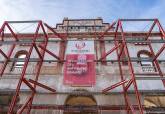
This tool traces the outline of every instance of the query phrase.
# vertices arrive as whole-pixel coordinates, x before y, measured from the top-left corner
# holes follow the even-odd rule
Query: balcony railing
[[[155,67],[153,66],[142,66],[142,71],[145,72],[149,72],[147,73],[154,72],[155,72]]]

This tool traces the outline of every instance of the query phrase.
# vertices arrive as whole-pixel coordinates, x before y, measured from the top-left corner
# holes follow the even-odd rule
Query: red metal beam
[[[157,19],[118,19],[122,22],[123,21],[134,21],[132,22],[137,21],[153,21]]]
[[[116,23],[117,22],[113,22],[102,34],[101,32],[101,37],[100,35],[98,39],[102,39],[100,41],[100,46],[101,56],[100,60],[104,60],[102,61],[107,60],[105,58],[106,56],[104,58],[105,53],[106,54],[105,45],[105,41],[103,41],[105,34],[109,32],[109,30],[113,28]],[[106,62],[102,62],[102,64],[106,65]],[[96,31],[95,30],[95,32],[96,32]],[[102,57],[103,57],[103,58],[102,59]]]
[[[141,36],[142,37],[146,37],[148,32],[131,32],[127,31],[129,32],[124,32],[125,36],[129,38],[133,37],[137,37]],[[18,33],[16,34],[18,39],[23,39],[25,38],[30,39],[34,37],[34,34],[30,33]],[[80,35],[85,36],[83,37],[95,36],[95,33],[83,32],[85,33],[78,33],[80,34],[76,33],[68,33],[69,35],[74,37]],[[163,35],[159,32],[153,32],[149,35],[152,37],[162,36]],[[111,31],[104,34],[106,35],[103,36],[109,36],[113,37],[115,36],[115,32]],[[53,34],[54,33],[48,33],[48,37],[51,38],[59,38],[58,36]],[[11,38],[12,36],[12,34],[10,33],[4,33],[4,38]],[[59,35],[65,38],[67,34],[65,33],[58,33]],[[43,38],[44,38],[44,34],[43,33],[40,33],[39,32],[38,37]],[[105,33],[101,31],[100,32],[96,32],[97,37],[100,37],[100,33],[101,34]],[[118,32],[116,33],[119,35],[122,33]],[[102,40],[101,38],[100,40]]]
[[[7,60],[8,58],[8,57],[0,48],[0,52]]]
[[[154,58],[153,61],[155,61],[164,50],[165,49],[165,45],[164,43],[160,50],[156,53]]]
[[[43,59],[40,53],[40,52],[37,47],[35,43],[33,44],[35,49],[37,53],[41,60],[42,59]]]
[[[51,27],[47,24],[45,22],[44,25],[50,30],[52,30],[50,31],[54,33],[53,34],[57,36],[63,40],[65,40],[65,38],[58,33]]]
[[[6,25],[6,22],[4,22],[0,29],[0,34],[2,31],[3,33]]]
[[[105,55],[106,51],[105,46],[105,41],[101,41],[99,42],[100,48],[101,57]],[[106,62],[102,62],[103,66],[104,65],[108,64]],[[105,57],[103,60],[102,58],[102,61],[106,61]],[[97,59],[98,61],[98,58]]]
[[[160,76],[163,77],[163,72],[161,70],[158,60],[154,58],[157,58],[152,47],[151,43],[150,41],[148,45],[150,50],[150,51],[154,59],[153,63],[154,62],[155,63],[154,66],[155,64]],[[165,88],[165,80],[162,79],[162,81]],[[160,49],[159,51],[161,51]],[[163,52],[163,49],[162,50]],[[159,55],[159,52],[158,53]],[[157,54],[157,56],[158,56],[158,55]]]
[[[45,46],[47,46],[48,39],[48,35],[44,28],[42,21],[40,21],[41,28],[43,32],[45,40],[45,44],[46,42]],[[45,52],[44,51],[44,53],[45,53]],[[44,56],[44,55],[43,54],[43,56]]]
[[[105,34],[111,29],[113,28],[116,23],[117,22],[113,22],[101,35],[98,39],[103,39]]]
[[[163,77],[163,73],[162,72],[159,64],[156,58],[155,61],[154,61],[157,69],[159,73],[160,76]],[[155,54],[153,49],[151,45],[151,43],[148,44],[150,45],[148,45],[153,56],[155,59]],[[162,81],[165,88],[165,80],[162,79]]]
[[[112,85],[111,86],[106,88],[101,91],[104,93],[105,93],[117,87],[122,85],[123,84],[129,82],[125,80],[122,81]]]
[[[140,112],[140,114],[143,114],[143,110],[140,98],[140,93],[138,92],[138,88],[136,83],[134,71],[133,66],[131,62],[131,60],[128,49],[126,42],[126,39],[124,35],[124,31],[123,30],[121,21],[119,19],[118,24],[119,22],[119,27],[121,31],[122,39],[123,43],[125,44],[124,51],[128,59],[128,64],[130,71],[132,77],[131,77],[133,81],[134,89],[135,89],[136,99],[137,99]]]
[[[32,85],[24,78],[23,77],[23,81],[32,91],[36,92],[36,91]]]
[[[4,41],[4,30],[2,30],[0,34],[0,39],[1,37],[0,41]]]
[[[122,55],[124,51],[123,51],[125,46],[126,45],[122,43],[122,45],[121,50],[119,54],[119,58],[121,58]]]
[[[9,58],[10,58],[15,47],[15,44],[12,45],[7,55],[4,53],[5,54],[5,58],[6,58],[5,62],[4,62],[3,66],[1,68],[0,76],[2,76],[8,63]],[[4,35],[4,29],[5,29],[5,27],[7,26],[12,35],[10,35],[16,39],[16,41],[18,41],[18,39],[16,35],[8,24],[8,22],[4,22],[0,30],[0,34],[3,32],[3,35]],[[2,53],[3,53],[3,50]],[[3,37],[4,37],[4,36]],[[3,38],[4,39],[4,38]],[[3,40],[2,40],[3,41]]]
[[[2,77],[6,67],[8,63],[9,59],[11,56],[13,52],[16,45],[14,44],[13,44],[8,52],[7,57],[8,59],[5,60],[3,66],[2,64],[1,69],[0,76]]]
[[[37,23],[41,21],[42,20],[27,20],[23,21],[5,21],[8,23],[13,24],[26,23]]]
[[[160,20],[155,21],[158,23],[156,23],[159,28],[160,31],[163,36],[164,40],[165,38],[165,32],[159,21]],[[158,51],[156,55],[155,53],[155,56],[153,60],[154,62],[158,57],[161,53],[162,53],[165,48],[165,44],[163,44],[163,45],[159,51]]]
[[[17,86],[15,95],[12,100],[9,110],[8,114],[12,114],[15,106],[16,105],[16,101],[19,94],[20,88],[22,84],[23,79],[25,75],[29,60],[31,54],[33,49],[33,45],[32,44],[28,52],[28,56],[27,54],[25,61],[26,59],[22,72],[21,77],[19,81]]]
[[[102,56],[99,60],[102,60],[107,56],[113,52],[122,45],[119,45],[121,44],[118,45],[114,47]]]
[[[155,19],[148,33],[147,34],[146,38],[144,39],[148,40],[149,36],[150,36],[152,31],[155,26],[157,21]]]
[[[131,85],[133,82],[133,81],[134,80],[130,79],[125,87],[126,90],[128,90],[128,89]]]
[[[33,81],[37,82],[40,75],[41,68],[43,63],[43,59],[42,61],[39,61],[36,73],[35,78],[35,80]],[[44,47],[42,48],[46,49],[48,42],[48,35],[47,35],[43,26],[42,22],[38,23],[40,24],[45,37]],[[27,109],[27,114],[30,114],[33,100],[34,98],[35,92],[32,91],[31,95],[32,97],[32,99],[29,104],[28,111]],[[41,53],[42,58],[44,58],[45,53],[44,49]],[[38,85],[34,84],[34,88],[38,87],[36,86]]]
[[[22,106],[21,107],[18,111],[17,114],[22,114],[24,110],[25,110],[31,100],[31,97],[29,97],[25,104]]]
[[[39,45],[40,48],[49,54],[57,59],[57,60],[61,61],[61,59],[56,55],[47,49],[46,50],[43,46]]]
[[[38,109],[42,110],[46,109],[55,110],[62,110],[70,112],[79,111],[82,107],[84,111],[93,111],[91,110],[95,111],[93,110],[97,111],[95,110],[109,111],[113,111],[117,110],[115,111],[127,110],[127,107],[124,105],[105,105],[89,106],[78,106],[62,105],[32,105],[32,109]],[[131,105],[132,108],[137,111],[139,110],[137,105]],[[142,108],[146,110],[147,108],[143,106],[144,107]]]
[[[164,38],[165,40],[165,32],[163,28],[158,19],[157,18],[157,23],[156,23],[159,28],[160,31]]]
[[[96,41],[94,41],[94,46],[96,54],[96,60],[98,60],[98,47],[97,49],[98,46]],[[94,19],[94,28],[93,26],[94,34],[94,38],[97,39],[96,27],[96,23]]]
[[[25,59],[26,60],[23,67],[20,79],[17,86],[15,95],[14,96],[10,105],[10,107],[8,113],[8,114],[12,114],[15,106],[16,105],[16,101],[20,91],[20,88],[22,84],[23,80],[25,76],[26,71],[29,61],[31,55],[34,45],[32,44],[31,45],[27,55]],[[37,40],[37,35],[39,31],[40,26],[40,22],[39,22],[37,27],[35,33],[33,40],[33,42],[32,43],[35,43],[36,38]]]
[[[165,43],[163,46],[158,52],[155,56],[155,54],[150,41],[149,43],[148,41],[148,45],[151,53],[154,59],[153,60],[154,64],[155,62],[154,66],[155,64],[160,76],[163,77],[163,73],[162,73],[161,69],[157,60],[157,58],[161,53],[164,49]],[[160,33],[162,34],[165,39],[165,33],[161,25],[158,20],[159,19],[156,19],[151,27],[149,31],[149,35],[151,33],[156,23],[159,28]],[[162,79],[163,84],[165,87],[165,80]]]
[[[84,110],[82,111],[89,112],[96,112],[100,110],[101,111],[122,111],[127,110],[127,107],[124,105],[104,105],[88,106],[78,106],[62,105],[45,105],[39,104],[37,105],[33,104],[32,107],[32,109],[37,110],[41,110],[39,111],[47,109],[60,111],[61,110],[69,112],[79,112],[81,108],[82,109]],[[162,113],[165,109],[162,107],[158,108],[160,107],[145,107],[143,104],[143,109],[146,111],[157,111],[155,110],[159,111],[158,110],[160,111],[161,109]],[[132,106],[136,112],[137,111],[139,110],[137,105],[132,105]],[[23,105],[17,105],[17,108],[21,107]],[[5,110],[6,109],[9,107],[5,106]]]
[[[15,39],[17,42],[18,40],[17,35],[15,34],[9,25],[8,22],[5,22],[5,24],[8,28]]]
[[[29,82],[41,87],[50,91],[54,93],[56,93],[56,90],[45,85],[31,79],[29,79]]]
[[[125,89],[125,84],[122,84],[123,91],[125,103],[127,108],[127,114],[131,113],[130,112],[129,109],[132,109],[131,106],[130,102],[129,104],[128,94],[127,96],[127,91]],[[123,50],[121,50],[120,54],[118,50],[116,50],[117,57],[118,63],[120,74],[121,81],[125,79],[124,78],[121,64],[120,59],[121,61],[121,55]],[[114,40],[115,42],[114,41],[115,46],[119,45],[119,44],[116,39],[117,39],[117,32],[119,28],[119,23],[117,23],[117,27],[116,27]],[[124,45],[122,42],[123,47],[124,49]]]
[[[131,105],[130,104],[130,108],[133,114],[136,114],[134,107]]]

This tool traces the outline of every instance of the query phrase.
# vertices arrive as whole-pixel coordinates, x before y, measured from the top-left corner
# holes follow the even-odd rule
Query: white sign
[[[94,41],[85,41],[81,40],[83,41],[68,41],[67,47],[66,54],[94,54]]]

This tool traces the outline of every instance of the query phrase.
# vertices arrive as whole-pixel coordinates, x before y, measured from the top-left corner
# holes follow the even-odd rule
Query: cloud
[[[165,1],[163,0],[161,0],[158,2],[153,6],[148,9],[149,10],[143,11],[145,12],[141,14],[140,17],[141,18],[158,18],[162,25],[165,27],[165,15],[164,15]]]
[[[42,20],[53,26],[57,23],[63,22],[62,21],[64,17],[75,18],[91,18],[102,17],[105,21],[110,23],[115,20],[119,18],[151,18],[156,17],[160,19],[161,23],[165,24],[165,17],[163,13],[164,13],[165,1],[163,0],[158,0],[154,1],[148,0],[119,0],[121,1],[113,0],[0,0],[0,23],[1,25],[3,21],[8,20]]]

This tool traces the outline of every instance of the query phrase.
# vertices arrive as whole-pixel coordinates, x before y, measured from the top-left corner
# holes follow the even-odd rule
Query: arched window
[[[13,63],[11,71],[15,68],[22,68],[24,66],[25,60],[23,59],[25,59],[28,52],[24,50],[20,50],[22,51],[18,51],[15,56],[14,58],[17,60],[14,62]]]
[[[140,62],[142,67],[143,72],[155,72],[154,63],[151,61],[145,61],[143,60]],[[149,51],[145,50],[140,50],[137,55],[138,57],[139,58],[144,59],[148,59],[152,58],[152,55]]]
[[[94,97],[95,96],[89,95],[88,91],[82,89],[78,89],[80,90],[76,90],[72,92],[76,94],[74,96],[73,94],[68,96],[65,101],[65,105],[68,106],[76,106],[77,108],[81,108],[79,109],[80,111],[75,113],[73,110],[73,112],[71,111],[65,110],[63,114],[97,114],[99,113],[97,109],[96,108],[95,112],[91,111],[92,112],[88,111],[89,112],[82,110],[80,110],[84,108],[82,107],[96,106],[97,104],[97,102]]]
[[[23,67],[24,63],[24,61],[19,61],[15,63],[15,67],[19,67],[17,68]],[[21,54],[16,58],[20,59],[24,59],[26,56],[26,54]]]

